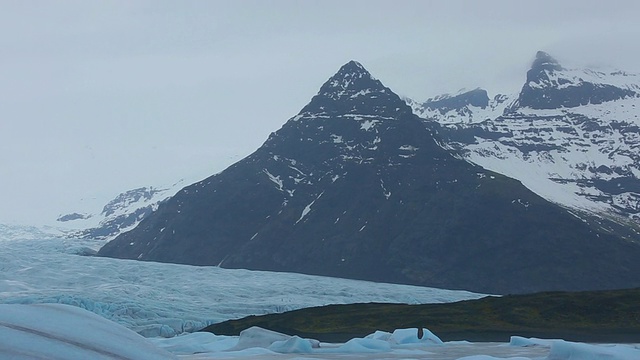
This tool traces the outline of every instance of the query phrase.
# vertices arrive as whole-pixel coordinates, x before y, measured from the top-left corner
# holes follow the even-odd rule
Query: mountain
[[[576,215],[588,221],[604,222],[612,220],[606,227],[613,231],[625,231],[629,237],[637,238],[640,221],[640,154],[638,150],[640,143],[640,76],[621,71],[596,71],[588,69],[566,69],[547,53],[538,52],[520,93],[515,95],[497,95],[484,107],[468,100],[473,94],[463,93],[448,97],[447,104],[430,99],[425,102],[408,101],[416,113],[428,123],[434,120],[444,126],[440,133],[449,147],[458,150],[464,158],[484,167],[517,179],[542,197],[572,209]]]
[[[547,53],[539,51],[527,75],[526,82],[521,91],[517,101],[515,107],[528,107],[532,109],[549,109],[570,108],[592,104],[598,104],[638,96],[639,87],[636,79],[629,79],[630,75],[621,71],[607,73],[584,69],[573,70],[564,68],[553,58]]]
[[[88,211],[72,212],[61,215],[57,218],[58,228],[63,232],[65,237],[74,238],[89,238],[99,240],[110,240],[134,227],[144,218],[156,210],[161,202],[165,201],[187,184],[183,179],[169,186],[158,188],[150,186],[138,188],[126,191],[118,195],[103,206],[100,212],[94,211]]]
[[[138,226],[105,245],[98,255],[143,260],[303,273],[477,291],[487,293],[515,293],[562,289],[567,290],[601,289],[640,286],[640,245],[596,230],[562,208],[545,200],[524,187],[520,182],[470,163],[442,146],[437,123],[421,120],[404,101],[353,60],[345,65],[321,87],[320,91],[300,113],[289,120],[252,154],[218,174],[182,189],[142,220]]]
[[[424,102],[418,102],[408,98],[404,99],[412,108],[416,114],[423,118],[430,119],[435,119],[442,124],[475,123],[487,119],[494,118],[502,114],[505,110],[507,106],[513,102],[513,95],[509,96],[500,94],[490,99],[486,90],[477,88],[470,91],[462,89],[456,94],[444,94],[429,99]]]
[[[94,252],[106,241],[111,240],[120,234],[133,228],[144,218],[156,210],[160,204],[172,196],[189,182],[183,179],[169,186],[157,187],[143,187],[130,190],[121,193],[101,207],[99,199],[84,200],[78,202],[76,211],[60,214],[55,221],[47,221],[45,225],[32,225],[0,224],[0,238],[17,240],[51,238],[83,239],[94,240],[94,245],[86,249]]]

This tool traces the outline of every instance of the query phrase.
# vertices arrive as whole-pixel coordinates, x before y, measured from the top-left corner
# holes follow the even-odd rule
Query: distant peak
[[[471,89],[471,90],[463,88],[464,89],[459,90],[457,94],[453,96],[468,96],[475,95],[479,94],[480,95],[488,98],[488,94],[486,90],[479,87],[474,88],[476,89]]]
[[[489,100],[487,91],[481,88],[476,88],[471,90],[465,89],[461,89],[455,94],[445,94],[431,98],[422,104],[425,108],[439,109],[443,112],[449,111],[453,109],[460,109],[466,106],[472,106],[484,108],[488,106]]]
[[[638,96],[636,84],[622,80],[613,73],[608,74],[588,69],[565,69],[550,55],[542,51],[538,51],[531,68],[527,73],[527,79],[519,95],[518,99],[510,110],[520,107],[528,107],[534,109],[548,109],[571,108],[589,104],[600,104],[604,102],[613,101],[625,98]]]
[[[536,57],[531,67],[533,69],[541,69],[556,70],[558,71],[564,69],[560,65],[557,60],[547,53],[543,51],[539,51],[536,53]]]
[[[524,88],[528,88],[530,83],[540,84],[549,82],[549,76],[556,71],[560,71],[564,70],[557,61],[557,60],[547,53],[543,51],[538,51],[530,69],[527,72],[527,81]]]

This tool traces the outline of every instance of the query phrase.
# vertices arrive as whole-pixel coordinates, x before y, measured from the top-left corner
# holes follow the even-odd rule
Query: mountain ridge
[[[539,51],[530,69],[527,73],[527,79],[514,106],[515,109],[522,107],[529,107],[533,109],[542,109],[573,108],[583,105],[603,103],[627,98],[640,96],[640,85],[633,83],[627,83],[628,74],[620,72],[605,73],[586,69],[566,69],[547,53]]]
[[[427,104],[408,100],[415,113],[429,121],[435,121],[443,126],[441,133],[450,147],[459,151],[463,157],[482,166],[518,179],[535,192],[549,200],[589,216],[604,217],[631,227],[630,233],[637,237],[638,222],[640,218],[638,169],[637,134],[640,129],[640,77],[621,71],[599,72],[586,69],[566,69],[548,54],[539,52],[528,73],[526,82],[519,94],[507,96],[502,108],[489,112],[469,106],[444,113],[438,108],[428,108]],[[584,93],[594,93],[593,86],[600,86],[598,91],[615,88],[621,97],[592,102],[593,97]],[[549,99],[540,109],[532,108],[531,104],[541,104],[540,99]]]

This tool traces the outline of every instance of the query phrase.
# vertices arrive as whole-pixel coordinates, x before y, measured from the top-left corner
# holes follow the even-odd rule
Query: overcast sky
[[[218,172],[256,149],[289,118],[295,115],[341,65],[353,59],[360,62],[377,78],[397,93],[420,100],[462,88],[484,87],[492,94],[519,91],[536,50],[545,50],[567,65],[608,65],[640,73],[640,1],[525,1],[329,1],[158,1],[54,1],[0,0],[0,223],[38,223],[74,209],[80,201],[102,203],[133,187],[168,184],[181,178],[196,179]]]

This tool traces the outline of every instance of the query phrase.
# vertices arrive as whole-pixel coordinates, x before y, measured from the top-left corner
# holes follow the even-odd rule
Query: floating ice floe
[[[497,360],[501,359],[524,360],[640,360],[640,347],[636,345],[597,345],[569,342],[561,340],[528,339],[514,336],[509,344],[493,343],[444,342],[427,329],[399,329],[392,332],[378,331],[363,338],[355,338],[345,343],[335,344],[293,336],[255,327],[243,331],[240,336],[220,336],[209,333],[193,333],[171,338],[145,338],[120,325],[77,307],[58,304],[25,305],[21,304],[0,304],[0,359],[152,359],[156,360],[169,359],[201,360],[212,359],[333,359],[350,360],[423,358],[437,360]]]

